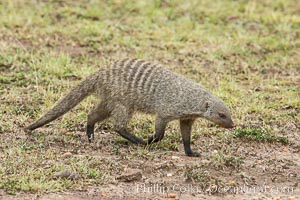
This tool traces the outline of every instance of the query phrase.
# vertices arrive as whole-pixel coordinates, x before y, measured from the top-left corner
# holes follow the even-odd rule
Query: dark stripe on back
[[[151,78],[152,79],[146,82],[145,83],[145,87],[149,88],[148,89],[149,94],[155,94],[156,89],[158,84],[159,84],[160,74],[163,74],[158,71],[161,69],[161,68],[157,66],[157,63],[155,66],[155,69],[151,75],[152,75]],[[154,76],[156,77],[153,77]],[[156,81],[153,81],[154,80]]]
[[[153,82],[153,75],[156,76],[155,72],[157,67],[156,68],[156,64],[151,64],[153,65],[149,66],[151,69],[147,71],[141,83],[141,89],[142,87],[145,91],[149,91],[150,88],[145,85],[145,83],[149,81],[149,82]]]
[[[130,75],[132,70],[134,67],[139,61],[138,59],[131,59],[130,62],[127,63],[123,70],[124,70],[124,72],[123,76],[125,81],[128,82],[129,78],[130,80]]]
[[[120,66],[124,65],[130,60],[127,58],[120,60],[114,64],[116,65],[113,66],[112,73],[112,77],[111,77],[113,81],[111,82],[114,84],[118,86],[121,84],[120,75],[122,73],[121,68]]]
[[[139,72],[136,77],[134,81],[134,88],[138,90],[138,88],[139,90],[138,85],[140,81],[143,81],[141,80],[144,73],[147,68],[148,70],[148,66],[152,63],[148,62],[146,62],[141,66],[141,70],[140,68]],[[144,76],[143,78],[145,78]]]
[[[123,59],[116,63],[117,65],[117,67],[121,68],[119,67],[123,68],[125,64],[125,62],[126,64],[128,60],[129,62],[129,58],[124,58],[126,59]]]
[[[136,79],[135,76],[136,78],[137,73],[139,73],[139,72],[146,61],[142,60],[138,60],[138,61],[131,69],[129,73],[128,88],[128,89],[132,89],[132,87]]]

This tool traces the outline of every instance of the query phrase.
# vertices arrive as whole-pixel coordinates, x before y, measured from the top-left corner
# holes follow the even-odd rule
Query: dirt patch
[[[203,137],[194,143],[193,147],[202,153],[200,158],[186,157],[180,144],[178,151],[164,151],[157,147],[141,154],[144,148],[118,141],[116,135],[111,133],[102,131],[97,133],[96,142],[90,145],[85,139],[84,132],[76,132],[76,138],[81,140],[81,147],[71,141],[67,143],[56,141],[54,152],[59,155],[57,162],[69,163],[71,159],[89,156],[100,162],[98,164],[107,163],[101,167],[108,166],[110,162],[116,163],[117,167],[109,167],[110,175],[107,182],[103,182],[99,185],[81,185],[76,186],[76,182],[80,184],[82,180],[73,180],[76,189],[53,194],[33,194],[21,192],[14,196],[8,195],[2,190],[0,194],[2,199],[78,199],[167,199],[169,193],[175,194],[177,199],[270,199],[278,196],[284,199],[291,197],[296,197],[300,195],[299,186],[300,157],[298,151],[292,147],[266,143],[262,144],[255,142],[245,142],[233,139],[227,141],[228,146],[224,149],[224,141],[218,137]],[[142,179],[126,182],[116,179],[128,168],[139,169],[142,174]],[[50,135],[40,144],[45,146],[55,140],[55,135]],[[24,136],[14,136],[14,140],[21,141]],[[3,140],[6,134],[1,134]],[[53,149],[50,145],[46,148]],[[117,145],[118,151],[114,150]]]

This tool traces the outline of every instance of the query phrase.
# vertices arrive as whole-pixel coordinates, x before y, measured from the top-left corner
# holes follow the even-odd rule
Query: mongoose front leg
[[[94,129],[95,123],[102,121],[109,117],[110,117],[111,113],[107,108],[107,106],[103,103],[99,103],[88,115],[87,126],[86,133],[89,141],[90,143],[93,138],[94,140]]]
[[[180,122],[180,126],[182,137],[183,142],[184,146],[185,153],[187,156],[194,157],[198,157],[201,155],[197,152],[193,152],[191,149],[190,144],[191,133],[192,125],[194,121],[195,120],[187,119],[181,119]]]
[[[138,144],[145,144],[145,142],[141,139],[130,133],[127,129],[127,125],[131,118],[132,114],[125,106],[119,104],[117,105],[116,105],[112,113],[112,115],[115,121],[115,129],[117,133],[118,133],[124,138],[128,140],[133,143]]]
[[[149,137],[147,144],[149,145],[150,144],[155,143],[163,139],[165,131],[168,121],[168,120],[158,117],[157,116],[155,123],[155,134],[153,136]]]

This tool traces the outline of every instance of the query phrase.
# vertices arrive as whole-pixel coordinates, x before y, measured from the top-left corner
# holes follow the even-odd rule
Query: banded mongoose
[[[94,127],[96,123],[110,117],[114,118],[115,131],[131,142],[141,144],[151,144],[159,141],[163,139],[167,123],[173,120],[179,119],[181,132],[185,153],[188,156],[199,156],[199,153],[192,151],[190,147],[190,141],[192,125],[196,118],[201,117],[206,119],[226,128],[232,128],[234,125],[229,111],[224,102],[215,96],[206,89],[195,82],[171,71],[159,64],[139,59],[127,59],[115,61],[114,64],[105,69],[101,69],[97,72],[89,76],[75,87],[64,97],[49,111],[34,123],[25,128],[25,132],[29,132],[54,120],[67,112],[78,104],[86,97],[93,94],[99,97],[100,101],[88,115],[86,133],[89,141],[94,138]],[[127,130],[127,125],[133,114],[137,111],[156,115],[155,126],[155,133],[146,142],[132,134]]]

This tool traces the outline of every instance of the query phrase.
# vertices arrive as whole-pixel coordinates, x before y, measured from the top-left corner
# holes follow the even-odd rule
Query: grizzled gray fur
[[[94,137],[94,124],[112,116],[115,122],[115,130],[123,137],[134,143],[143,144],[151,144],[160,140],[164,137],[165,129],[168,122],[176,119],[180,120],[180,126],[185,152],[189,156],[198,156],[199,154],[191,150],[190,145],[191,128],[195,119],[199,117],[205,118],[225,128],[232,128],[234,125],[229,111],[224,102],[197,83],[165,68],[159,64],[139,59],[123,59],[116,62],[106,69],[102,69],[88,77],[73,89],[63,98],[49,111],[45,115],[29,126],[24,129],[29,132],[50,122],[56,119],[67,112],[74,107],[89,95],[93,94],[100,98],[99,104],[88,114],[87,125],[87,135],[90,142]],[[154,135],[146,142],[132,134],[127,129],[127,125],[132,116],[136,112],[141,112],[156,115]]]

